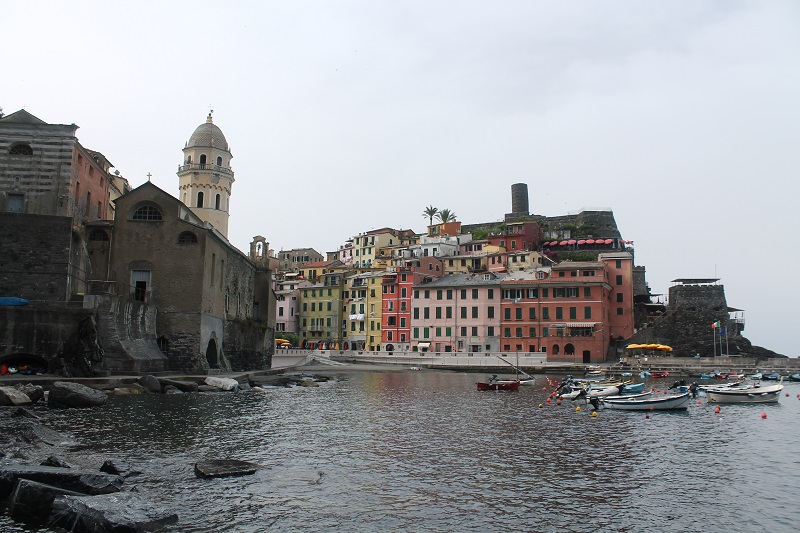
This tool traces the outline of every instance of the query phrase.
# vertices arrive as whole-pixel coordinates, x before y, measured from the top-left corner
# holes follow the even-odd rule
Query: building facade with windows
[[[300,300],[301,290],[312,285],[309,281],[299,277],[296,273],[290,273],[284,275],[282,279],[276,281],[276,287],[275,291],[276,299],[276,308],[275,331],[281,333],[289,333],[298,334],[300,330]]]

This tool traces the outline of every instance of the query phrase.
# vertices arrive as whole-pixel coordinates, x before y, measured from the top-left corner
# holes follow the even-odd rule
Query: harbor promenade
[[[738,372],[751,373],[755,372],[789,374],[800,373],[800,359],[779,358],[759,361],[753,358],[730,356],[696,358],[647,356],[625,357],[597,365],[591,365],[580,363],[548,361],[546,357],[538,354],[480,353],[475,354],[423,352],[391,352],[290,349],[278,349],[274,355],[272,369],[278,369],[310,364],[324,360],[342,362],[474,372],[508,373],[514,371],[514,365],[529,373],[582,374],[590,368],[600,368],[609,372],[669,371],[671,375],[686,377],[698,376],[703,373],[719,372],[723,373]]]

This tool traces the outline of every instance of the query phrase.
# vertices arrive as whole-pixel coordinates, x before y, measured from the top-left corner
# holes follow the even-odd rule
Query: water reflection
[[[474,384],[479,375],[426,371],[382,374],[351,374],[347,379],[315,388],[276,389],[260,392],[116,397],[103,409],[48,412],[48,424],[73,433],[82,443],[83,462],[98,466],[108,457],[134,462],[146,475],[129,480],[144,496],[176,507],[181,520],[173,531],[344,531],[598,531],[707,530],[790,531],[793,505],[800,493],[795,480],[800,468],[788,445],[798,438],[796,385],[786,387],[792,396],[773,406],[725,406],[718,416],[706,405],[692,405],[686,413],[654,413],[649,421],[642,413],[605,411],[593,419],[588,408],[576,413],[574,402],[538,408],[548,394],[539,386],[512,392],[478,392]],[[192,463],[206,457],[235,457],[264,465],[254,476],[208,480],[195,478]]]

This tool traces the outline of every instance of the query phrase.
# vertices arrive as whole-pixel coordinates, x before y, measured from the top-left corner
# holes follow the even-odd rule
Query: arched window
[[[575,353],[575,349],[573,344],[569,343],[565,345],[564,350],[564,354],[567,355],[574,355]]]
[[[169,343],[167,338],[163,336],[162,336],[157,339],[158,346],[161,351],[166,355],[168,355],[169,349]]]
[[[90,233],[89,238],[90,241],[102,241],[106,242],[110,240],[106,232],[101,230],[95,230]]]
[[[162,215],[160,211],[157,207],[150,205],[145,205],[140,207],[133,213],[132,218],[134,220],[157,221],[162,221]]]
[[[19,143],[12,146],[9,151],[9,155],[20,155],[31,156],[33,155],[33,151],[30,145],[25,143]]]
[[[222,166],[223,162],[222,161],[222,157],[217,157],[217,166]]]
[[[189,231],[185,231],[180,234],[178,238],[178,244],[197,244],[198,240],[195,234]]]
[[[220,194],[216,194],[215,203],[215,209],[219,210],[220,208]]]
[[[558,355],[560,351],[559,345],[557,344],[556,344],[552,346],[552,354],[554,355]]]
[[[207,157],[206,159],[206,154],[201,154],[200,157],[199,164],[201,165],[205,165],[206,163]]]
[[[188,155],[186,160],[186,164],[190,164],[192,163],[192,159],[191,155]]]
[[[204,197],[203,192],[198,192],[197,196],[197,200],[196,207],[203,207],[203,199],[204,201],[203,195]]]

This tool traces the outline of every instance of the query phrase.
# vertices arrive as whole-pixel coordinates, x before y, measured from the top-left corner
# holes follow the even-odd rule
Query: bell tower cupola
[[[230,200],[232,185],[234,181],[234,174],[230,165],[232,156],[228,143],[220,128],[213,124],[212,110],[208,115],[206,122],[198,126],[183,149],[183,163],[179,166],[177,174],[179,178],[179,198],[186,205],[202,220],[211,224],[223,235],[227,238],[230,209]]]

